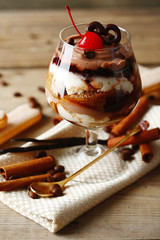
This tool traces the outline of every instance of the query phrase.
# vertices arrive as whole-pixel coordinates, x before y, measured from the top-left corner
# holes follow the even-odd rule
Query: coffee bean
[[[31,108],[41,108],[41,106],[38,102],[34,97],[29,97],[28,100],[29,104]]]
[[[58,185],[60,184],[55,184],[51,185],[49,189],[50,189],[51,192],[54,188],[56,188],[61,187]]]
[[[36,158],[41,158],[47,156],[47,153],[45,151],[41,151],[36,154]]]
[[[124,148],[120,151],[121,157],[123,160],[131,160],[134,158],[132,156],[134,152],[133,149],[128,148]]]
[[[137,144],[133,145],[132,144],[132,149],[134,153],[139,149],[139,145]]]
[[[47,173],[50,173],[52,175],[56,173],[54,169],[49,170]]]
[[[55,180],[52,175],[51,175],[47,177],[47,182],[55,182]]]
[[[65,179],[66,178],[65,174],[61,172],[58,172],[54,174],[53,177],[55,181],[60,181]]]
[[[64,166],[62,165],[56,165],[54,168],[55,173],[60,172],[64,172]]]
[[[63,194],[63,192],[61,188],[58,184],[54,184],[56,185],[51,185],[50,190],[51,193],[53,193],[53,196],[57,197],[58,196],[62,196]]]
[[[3,86],[8,86],[9,84],[5,81],[1,81],[0,84]]]
[[[45,92],[45,88],[40,86],[38,88],[39,91],[44,92]]]
[[[14,95],[16,97],[21,97],[23,95],[19,92],[15,92]]]
[[[35,193],[30,190],[28,193],[28,196],[31,198],[36,199],[40,197]]]

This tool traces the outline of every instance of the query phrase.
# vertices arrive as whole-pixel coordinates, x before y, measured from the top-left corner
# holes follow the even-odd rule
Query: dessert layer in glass
[[[65,40],[65,44],[61,42],[50,64],[49,71],[46,82],[46,92],[48,101],[52,108],[65,119],[71,122],[82,126],[86,126],[92,128],[102,126],[116,122],[130,113],[130,112],[135,106],[141,94],[141,83],[138,69],[134,55],[129,41],[125,44],[118,43],[116,46],[104,44],[104,48],[97,50],[87,50],[76,47],[80,39],[78,36],[71,36]]]

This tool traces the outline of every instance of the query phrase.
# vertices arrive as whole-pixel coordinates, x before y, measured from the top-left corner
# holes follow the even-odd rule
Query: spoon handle
[[[90,167],[97,162],[102,158],[111,152],[122,143],[128,139],[130,137],[136,134],[142,130],[142,128],[140,124],[139,124],[134,128],[133,129],[129,134],[128,134],[120,141],[112,147],[103,152],[103,153],[96,158],[92,161],[76,172],[74,173],[70,176],[63,180],[64,185],[65,184],[77,176]]]

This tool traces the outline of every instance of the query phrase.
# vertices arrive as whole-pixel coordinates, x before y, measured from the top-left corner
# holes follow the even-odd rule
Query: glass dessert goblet
[[[59,37],[59,42],[55,53],[51,61],[46,82],[46,93],[47,99],[51,107],[63,118],[72,123],[85,128],[86,130],[86,145],[81,148],[81,152],[88,156],[95,156],[99,154],[103,151],[103,146],[97,145],[97,132],[105,127],[113,124],[119,121],[130,113],[134,109],[141,94],[141,82],[138,68],[131,45],[130,36],[127,31],[112,24],[102,26],[101,31],[93,22],[87,26],[84,24],[76,25],[81,33],[93,31],[95,33],[101,38],[103,45],[100,49],[90,48],[83,47],[81,36],[77,35],[74,27],[72,26],[66,28],[61,31]],[[110,32],[108,30],[113,30],[114,34]],[[94,39],[90,39],[89,41],[94,41]]]

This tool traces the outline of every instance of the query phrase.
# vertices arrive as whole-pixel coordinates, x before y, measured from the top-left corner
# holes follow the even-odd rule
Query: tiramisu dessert
[[[104,25],[96,21],[86,25],[84,24],[75,26],[68,6],[67,8],[74,26],[69,27],[61,31],[60,36],[60,41],[49,67],[49,71],[46,83],[46,92],[48,101],[52,108],[63,118],[75,124],[93,129],[97,127],[101,127],[112,124],[118,121],[130,113],[135,106],[141,94],[141,84],[139,72],[130,42],[130,37],[127,31],[113,24]]]

